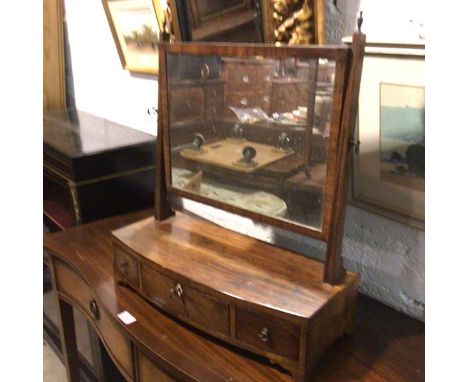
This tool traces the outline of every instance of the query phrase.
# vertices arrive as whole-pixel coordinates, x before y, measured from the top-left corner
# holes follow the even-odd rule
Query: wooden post
[[[327,253],[324,274],[324,282],[332,284],[336,284],[341,282],[345,274],[341,253],[347,194],[347,177],[349,157],[349,146],[355,124],[355,120],[357,112],[359,91],[360,85],[366,37],[360,30],[362,22],[362,12],[358,22],[358,32],[353,34],[352,45],[352,61],[348,79],[348,83],[340,127],[338,146],[338,156],[337,160],[338,168],[336,180],[336,196],[333,205],[330,233],[327,242]]]
[[[163,124],[169,122],[165,118],[165,113],[168,109],[167,100],[166,71],[166,54],[165,44],[159,44],[159,84],[158,107],[158,124],[156,146],[156,181],[155,204],[155,219],[160,221],[165,219],[174,215],[174,212],[168,199],[168,195],[166,187],[165,158],[164,153],[164,144],[163,140],[164,132]]]

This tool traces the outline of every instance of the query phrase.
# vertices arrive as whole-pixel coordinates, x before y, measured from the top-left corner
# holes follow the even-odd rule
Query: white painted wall
[[[150,77],[131,75],[122,69],[114,43],[101,2],[87,0],[81,1],[65,0],[74,84],[76,105],[78,109],[154,134],[156,130],[156,118],[148,116],[146,109],[157,104],[157,79]],[[360,288],[363,293],[424,321],[424,232],[350,206],[347,211],[343,249],[345,265],[348,269],[359,272],[361,276]],[[298,235],[256,224],[249,220],[187,201],[185,207],[227,227],[282,246],[309,256],[320,258],[323,251],[323,245]],[[330,43],[340,43],[342,37],[351,34],[355,29],[357,13],[360,7],[359,0],[338,0],[338,11],[331,0],[327,1],[327,33]],[[364,15],[365,20],[363,29],[370,37],[378,35],[379,17],[384,18],[381,12],[386,12],[393,1],[385,0],[373,0]],[[409,17],[394,12],[402,23]],[[412,3],[404,0],[404,4]]]
[[[343,248],[343,255],[346,268],[360,273],[361,278],[360,291],[416,318],[424,321],[425,307],[425,232],[348,205],[347,210]],[[329,43],[340,43],[342,37],[351,35],[357,28],[356,21],[360,10],[364,11],[362,31],[367,35],[367,41],[418,42],[425,37],[424,26],[425,17],[423,0],[337,0],[337,7],[333,4],[333,0],[327,0],[327,11],[326,34]]]
[[[77,109],[94,114],[125,125],[156,135],[156,117],[148,115],[147,111],[149,107],[157,106],[158,89],[156,76],[131,75],[128,71],[123,70],[120,61],[101,1],[89,0],[78,1],[74,0],[65,0],[66,17],[71,57],[75,95],[75,101]]]

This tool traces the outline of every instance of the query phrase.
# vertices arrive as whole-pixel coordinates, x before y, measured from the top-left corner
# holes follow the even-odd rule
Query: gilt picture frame
[[[357,123],[354,141],[358,143],[353,154],[351,198],[350,203],[356,206],[412,226],[424,231],[425,207],[425,184],[424,180],[425,166],[425,87],[424,73],[425,57],[424,45],[384,44],[374,43],[367,45],[363,66]]]
[[[158,75],[159,69],[158,43],[163,29],[164,12],[160,0],[102,0],[103,5],[123,68],[133,73],[147,74],[152,75]]]

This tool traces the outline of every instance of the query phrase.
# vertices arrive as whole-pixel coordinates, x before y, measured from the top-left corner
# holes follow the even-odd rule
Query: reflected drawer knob
[[[91,300],[89,304],[89,308],[93,318],[96,320],[100,319],[99,318],[99,309],[96,301],[95,300]]]
[[[210,74],[210,66],[209,68],[208,64],[204,63],[201,67],[201,78],[204,79],[208,78]]]
[[[249,103],[248,102],[246,98],[242,98],[240,102],[240,103],[245,106]]]
[[[180,298],[182,298],[183,294],[183,289],[179,282],[175,287],[176,288],[171,288],[170,293],[172,297],[176,296]]]
[[[186,101],[185,103],[186,107],[191,107],[192,105],[191,101]]]
[[[259,334],[259,338],[264,342],[268,342],[270,339],[270,335],[269,330],[265,327],[263,327],[260,332]]]
[[[249,83],[249,79],[248,75],[244,75],[242,78],[242,81],[245,83]]]

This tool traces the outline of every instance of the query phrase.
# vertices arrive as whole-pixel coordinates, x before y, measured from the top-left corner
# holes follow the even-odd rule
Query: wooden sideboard
[[[44,114],[43,129],[44,148],[43,171],[43,213],[44,227],[46,231],[62,231],[84,223],[102,218],[152,206],[155,182],[155,140],[153,136],[84,112],[73,110],[53,109]],[[93,330],[87,327],[86,323],[76,310],[77,341],[80,351],[80,362],[82,375],[87,381],[102,380],[106,363],[106,353],[100,351],[100,344]],[[44,252],[44,297],[43,322],[44,338],[59,357],[63,357],[58,325],[57,308],[50,290],[49,255]]]
[[[80,310],[95,329],[116,366],[128,381],[158,382],[185,381],[291,382],[293,377],[283,369],[268,362],[263,358],[244,350],[239,350],[163,313],[154,305],[124,285],[115,282],[112,255],[111,231],[151,215],[152,211],[142,211],[81,226],[65,232],[46,235],[44,242],[45,249],[50,253],[62,324],[61,332],[69,381],[74,382],[79,380],[77,362],[76,338],[74,332],[72,306]],[[353,332],[340,339],[325,354],[313,371],[312,381],[424,381],[424,324],[360,295],[358,302],[357,316]],[[135,323],[125,325],[116,315],[125,310],[137,319]]]

